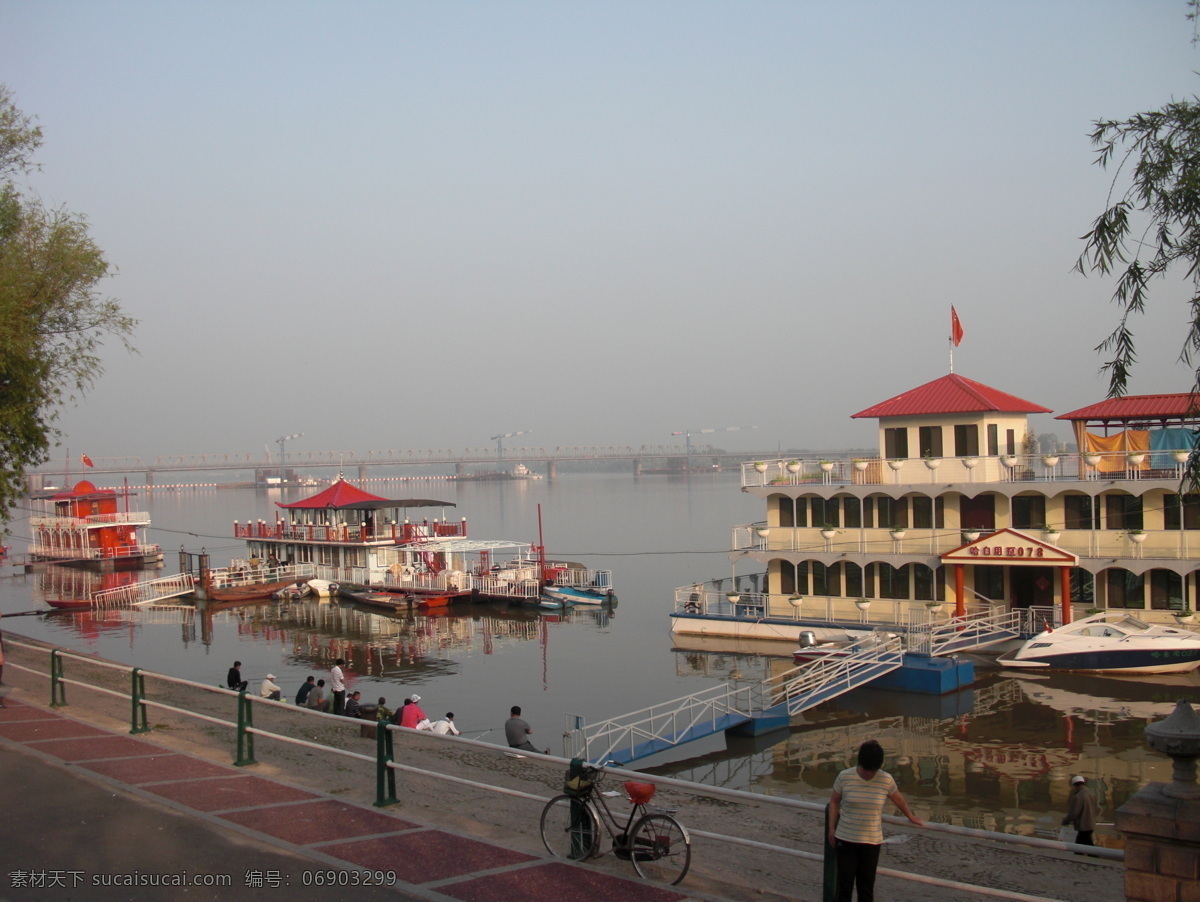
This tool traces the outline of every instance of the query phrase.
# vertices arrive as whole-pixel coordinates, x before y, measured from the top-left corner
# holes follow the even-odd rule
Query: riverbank
[[[515,757],[503,750],[404,730],[396,735],[395,760],[405,768],[397,774],[398,806],[386,809],[400,816],[493,843],[538,859],[544,855],[537,827],[542,800],[558,793],[566,762],[537,756]],[[656,802],[679,809],[679,817],[693,833],[693,864],[683,887],[686,891],[729,900],[820,899],[821,863],[716,840],[705,834],[719,834],[820,854],[823,826],[818,813],[717,797],[699,785],[694,790],[662,789]],[[932,831],[888,827],[888,832],[908,839],[887,846],[880,867],[930,876],[944,880],[980,884],[1031,898],[1115,902],[1123,898],[1121,865],[1062,853],[946,835]],[[258,736],[255,745],[256,764],[241,771],[366,807],[376,801],[374,743],[360,735],[361,722],[312,714],[286,706],[255,705],[255,728],[341,750],[343,755]],[[227,767],[235,752],[231,728],[152,706],[147,742]],[[119,736],[129,732],[129,700],[73,685],[68,685],[68,716]],[[233,718],[232,696],[156,679],[147,673],[147,697],[223,721]],[[955,902],[978,897],[959,888],[938,887],[881,875],[880,894],[882,898]],[[16,686],[14,700],[49,712],[47,679],[7,666],[4,680]],[[117,691],[127,690],[128,675],[73,659],[69,662],[73,678]],[[46,672],[46,656],[8,643],[8,662]],[[599,872],[628,878],[629,864],[607,854],[594,863]],[[503,795],[454,780],[481,783],[510,793]]]

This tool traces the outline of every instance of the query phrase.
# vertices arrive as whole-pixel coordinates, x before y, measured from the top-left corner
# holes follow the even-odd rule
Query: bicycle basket
[[[575,758],[570,763],[563,789],[564,794],[574,797],[586,797],[591,793],[594,783],[583,759]]]
[[[643,805],[648,804],[653,797],[656,791],[655,784],[636,782],[631,781],[624,783],[624,787],[629,796],[631,803]]]

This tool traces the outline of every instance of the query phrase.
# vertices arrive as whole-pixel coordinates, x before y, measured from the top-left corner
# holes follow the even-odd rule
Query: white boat
[[[1189,630],[1146,623],[1128,615],[1101,613],[1043,632],[1027,641],[1018,650],[1000,655],[998,662],[1003,667],[1118,673],[1166,673],[1191,671],[1200,666],[1200,634]]]
[[[307,584],[318,597],[325,598],[337,597],[338,593],[338,583],[330,580],[313,578],[309,580]]]
[[[611,593],[600,590],[580,588],[571,586],[547,585],[542,590],[543,595],[555,600],[570,604],[600,605],[611,601]]]

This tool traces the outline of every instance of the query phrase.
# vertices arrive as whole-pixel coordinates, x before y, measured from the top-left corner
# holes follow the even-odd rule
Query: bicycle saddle
[[[656,786],[653,784],[629,781],[623,784],[626,791],[630,799],[633,804],[648,804],[653,797],[656,791]]]

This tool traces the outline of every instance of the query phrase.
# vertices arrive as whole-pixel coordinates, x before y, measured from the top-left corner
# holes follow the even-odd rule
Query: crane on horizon
[[[686,468],[689,473],[691,469],[691,439],[692,435],[711,434],[719,432],[728,432],[757,429],[760,427],[756,426],[737,426],[717,428],[709,428],[694,430],[675,431],[670,434],[676,436],[683,435],[685,438],[686,460]]]
[[[523,430],[521,431],[506,433],[493,436],[489,439],[497,442],[497,458],[498,466],[501,466],[503,461],[503,439],[531,433],[532,430]]]

